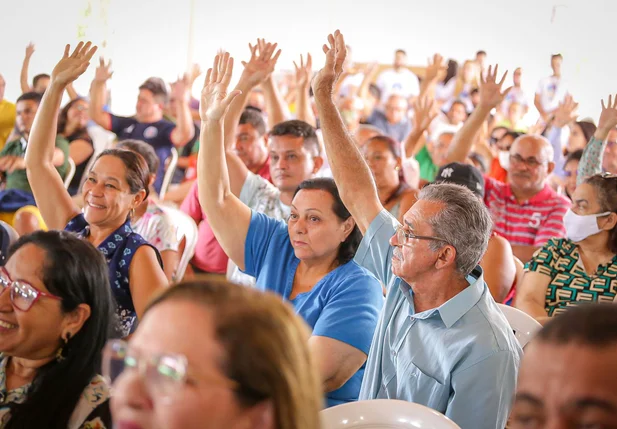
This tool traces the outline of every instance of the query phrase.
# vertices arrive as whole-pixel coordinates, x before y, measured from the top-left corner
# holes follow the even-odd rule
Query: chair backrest
[[[515,336],[519,342],[522,349],[535,335],[542,327],[542,325],[529,315],[522,311],[516,308],[498,303],[500,309],[508,321],[515,334]]]
[[[188,265],[194,255],[197,244],[198,236],[198,229],[194,220],[185,213],[178,209],[165,205],[161,205],[161,207],[166,214],[170,217],[177,228],[177,232],[179,241],[184,242],[182,253],[177,269],[173,276],[173,280],[176,282],[181,281]]]
[[[64,179],[64,185],[67,190],[75,174],[76,170],[76,165],[72,158],[68,157],[68,167],[69,167]]]
[[[159,193],[159,199],[163,199],[171,183],[177,166],[179,155],[177,149],[173,146],[171,150],[171,155],[169,158],[169,163],[166,168],[160,192]]]
[[[425,406],[405,401],[380,399],[376,400],[353,402],[325,409],[320,413],[322,429],[383,428],[434,429],[461,429],[458,425],[442,414]]]

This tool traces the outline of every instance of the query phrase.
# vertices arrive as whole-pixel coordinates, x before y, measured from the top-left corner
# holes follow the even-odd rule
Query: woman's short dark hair
[[[585,179],[583,183],[591,185],[597,191],[597,199],[601,207],[601,212],[608,212],[617,213],[617,176],[594,175]],[[617,254],[617,227],[614,227],[610,232],[609,241],[608,245],[611,252]]]
[[[64,231],[39,231],[22,237],[10,248],[8,260],[23,246],[31,244],[45,251],[45,260],[41,272],[42,280],[49,292],[62,298],[61,304],[62,312],[68,313],[74,310],[81,304],[89,305],[91,313],[79,332],[74,335],[63,348],[64,361],[53,360],[39,369],[29,390],[26,401],[22,404],[11,404],[10,418],[6,428],[39,428],[66,429],[70,418],[85,388],[100,371],[101,352],[107,340],[113,331],[114,303],[109,285],[108,274],[108,267],[102,254],[90,243]]]
[[[586,142],[589,142],[591,138],[594,134],[596,130],[596,125],[591,122],[587,121],[579,121],[575,123],[580,127],[583,134]]]
[[[452,59],[449,59],[448,62],[446,75],[443,81],[443,85],[447,84],[450,80],[456,76],[458,72],[458,62]]]
[[[582,158],[583,153],[584,149],[580,149],[573,152],[569,153],[565,161],[564,166],[571,162],[571,161],[575,161],[579,162]]]
[[[329,178],[314,178],[302,182],[294,193],[294,197],[301,190],[322,190],[331,194],[334,201],[332,208],[337,217],[343,221],[351,217],[351,213],[348,211],[340,197],[337,187],[333,179]],[[337,258],[338,263],[341,265],[345,264],[353,259],[362,239],[362,235],[356,223],[353,229],[344,242],[339,247]]]
[[[96,159],[95,164],[102,156],[112,156],[121,160],[124,164],[127,170],[125,178],[132,194],[136,194],[142,190],[146,191],[145,199],[147,199],[149,195],[150,170],[146,161],[140,154],[129,150],[115,148],[104,150]]]
[[[375,141],[382,142],[386,144],[389,150],[395,158],[401,158],[400,144],[390,137],[385,135],[379,135],[371,138],[367,140],[364,146],[365,151],[369,144]]]
[[[60,134],[64,133],[68,120],[68,112],[77,102],[82,101],[87,101],[83,98],[79,97],[70,101],[62,108],[59,114],[58,118],[57,133]]]
[[[145,160],[148,166],[151,175],[156,175],[160,164],[160,160],[152,146],[145,142],[140,140],[131,139],[127,139],[119,142],[116,147],[119,149],[125,149],[130,151],[135,152],[142,156]]]

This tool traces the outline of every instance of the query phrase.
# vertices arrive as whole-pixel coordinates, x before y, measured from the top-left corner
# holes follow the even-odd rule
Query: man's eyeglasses
[[[42,297],[45,297],[58,300],[63,300],[60,297],[50,294],[42,292],[27,282],[22,280],[17,280],[13,281],[4,267],[0,267],[0,295],[1,295],[8,290],[10,291],[10,298],[14,307],[21,311],[26,312]]]
[[[446,240],[438,237],[426,236],[414,235],[411,231],[407,230],[402,226],[399,225],[396,231],[396,235],[397,241],[400,245],[405,246],[411,246],[410,240],[414,239],[429,240],[434,240],[443,242],[448,243]]]
[[[524,164],[529,167],[533,169],[537,168],[546,162],[544,161],[540,161],[533,157],[528,158],[524,158],[517,154],[512,155],[512,153],[509,158],[510,158],[510,163],[513,164]]]
[[[143,379],[153,395],[164,400],[171,400],[185,383],[195,383],[188,374],[188,361],[185,355],[177,354],[157,354],[149,356],[141,356],[123,340],[110,340],[107,344],[103,353],[102,372],[108,383],[113,384],[123,374],[129,372],[137,372]],[[237,389],[237,382],[222,377],[213,383],[233,390]]]

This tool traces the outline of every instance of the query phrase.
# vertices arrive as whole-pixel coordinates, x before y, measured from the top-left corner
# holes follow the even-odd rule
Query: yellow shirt
[[[0,100],[0,149],[3,148],[9,136],[15,125],[16,115],[16,105],[6,100]]]

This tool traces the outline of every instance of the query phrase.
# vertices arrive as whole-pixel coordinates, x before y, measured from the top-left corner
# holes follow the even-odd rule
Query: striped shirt
[[[567,198],[559,194],[547,185],[535,196],[524,202],[518,202],[511,189],[511,185],[503,183],[489,177],[485,177],[486,184],[485,195],[485,202],[492,216],[494,223],[494,231],[499,235],[507,239],[511,245],[533,246],[537,247],[545,245],[549,239],[565,237],[565,229],[563,221],[563,217],[571,204]]]

